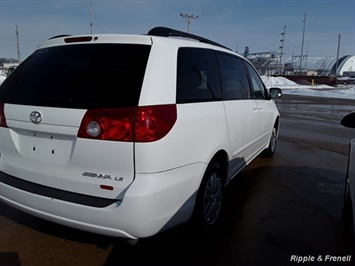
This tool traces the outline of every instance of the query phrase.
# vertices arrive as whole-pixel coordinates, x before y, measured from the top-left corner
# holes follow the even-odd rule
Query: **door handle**
[[[262,108],[263,110],[262,105],[259,105],[255,104],[253,106],[253,110],[262,110]]]

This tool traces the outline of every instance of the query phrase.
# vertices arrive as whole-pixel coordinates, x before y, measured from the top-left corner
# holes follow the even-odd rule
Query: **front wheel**
[[[220,165],[217,161],[212,161],[207,168],[200,186],[197,196],[194,214],[194,218],[198,223],[204,227],[207,227],[216,224],[221,212],[223,195],[223,183]]]

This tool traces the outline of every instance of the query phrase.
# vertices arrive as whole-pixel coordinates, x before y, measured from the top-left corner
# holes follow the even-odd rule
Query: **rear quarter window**
[[[46,106],[69,108],[84,108],[129,107],[138,105],[141,88],[150,51],[150,46],[146,45],[120,44],[80,44],[74,45],[61,46],[39,49],[29,56],[0,87],[0,102],[25,105]]]
[[[178,52],[177,75],[177,103],[199,102],[221,100],[222,97],[219,70],[214,50],[198,48],[180,48]]]

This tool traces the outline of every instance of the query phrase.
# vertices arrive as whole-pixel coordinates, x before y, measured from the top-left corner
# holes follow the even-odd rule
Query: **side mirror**
[[[340,123],[345,127],[351,128],[355,128],[355,112],[353,112],[348,114],[343,117]]]
[[[270,88],[270,98],[273,99],[280,98],[282,96],[282,92],[280,88]]]

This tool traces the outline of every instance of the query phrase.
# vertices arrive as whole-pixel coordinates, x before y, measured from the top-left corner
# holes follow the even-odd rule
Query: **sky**
[[[340,36],[339,56],[355,55],[355,0],[236,0],[232,1],[214,0],[210,1],[204,0],[164,0],[149,0],[121,1],[117,0],[95,1],[78,0],[74,1],[30,0],[0,0],[0,57],[17,59],[16,24],[18,28],[19,38],[20,56],[21,62],[36,49],[38,43],[56,35],[65,34],[90,34],[90,1],[92,13],[92,34],[109,33],[138,34],[145,34],[152,28],[159,26],[169,27],[183,31],[188,31],[188,22],[180,13],[199,17],[190,21],[190,33],[196,34],[215,41],[241,54],[248,45],[250,53],[267,52],[280,52],[282,34],[285,26],[285,39],[283,51],[283,59],[301,55],[303,32],[305,27],[303,55],[318,57],[337,57],[339,34]]]

